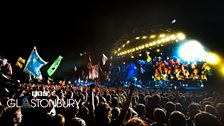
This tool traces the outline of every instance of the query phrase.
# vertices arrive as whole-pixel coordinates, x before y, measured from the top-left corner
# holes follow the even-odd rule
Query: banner
[[[95,80],[93,79],[98,78],[99,78],[99,67],[97,63],[96,65],[92,65],[92,67],[93,68],[89,69],[89,79]]]
[[[48,63],[42,59],[39,55],[35,46],[31,53],[28,59],[23,71],[26,73],[31,74],[35,79],[42,80],[42,75],[40,70],[42,66],[46,65]]]
[[[16,66],[20,67],[21,69],[25,63],[25,60],[21,57],[19,57],[16,63]]]
[[[103,55],[102,60],[103,65],[105,65],[105,64],[108,59],[105,54],[101,54]]]
[[[60,55],[59,56],[50,67],[47,71],[48,75],[51,76],[52,76],[57,69],[60,64],[61,61],[63,57]]]
[[[148,55],[151,53],[146,50],[146,59],[147,57],[146,61],[149,62],[153,59]]]

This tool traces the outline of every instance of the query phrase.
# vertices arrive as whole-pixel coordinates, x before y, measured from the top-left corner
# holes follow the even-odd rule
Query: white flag
[[[75,65],[74,70],[75,71],[77,71],[77,67]]]
[[[103,55],[102,60],[103,65],[105,65],[105,64],[108,59],[105,54],[101,54]]]

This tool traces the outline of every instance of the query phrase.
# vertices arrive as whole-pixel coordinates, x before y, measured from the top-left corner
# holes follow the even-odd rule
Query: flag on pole
[[[89,79],[92,78],[92,71],[93,67],[90,55],[88,58],[87,68],[88,70],[88,77]]]
[[[12,67],[10,63],[7,63],[7,66],[8,74],[11,75],[13,74]]]
[[[95,80],[93,79],[98,78],[99,78],[99,67],[97,63],[96,65],[92,65],[92,67],[89,71],[89,79]]]
[[[48,75],[51,76],[52,76],[57,69],[60,64],[61,61],[63,57],[60,55],[58,57],[50,67],[47,71]]]
[[[19,57],[16,63],[16,66],[20,67],[21,69],[25,63],[25,60],[21,57]]]
[[[74,70],[75,71],[77,71],[77,67],[75,65]]]
[[[149,62],[153,59],[148,55],[151,53],[146,50],[146,59],[147,57],[146,61]]]
[[[23,66],[24,65],[19,62],[16,62],[16,66],[19,66],[17,67],[22,68]]]
[[[88,58],[87,69],[90,71],[92,68],[92,62],[90,56]]]
[[[91,65],[92,64],[91,57],[89,55],[88,60],[88,61]]]
[[[31,74],[35,79],[42,80],[42,75],[40,70],[42,66],[46,65],[49,62],[44,61],[39,55],[35,46],[34,47],[34,48],[31,53],[28,59],[23,71],[26,73]]]
[[[106,55],[105,54],[101,54],[103,55],[102,60],[103,65],[105,65],[105,64],[108,59]]]
[[[24,64],[25,64],[25,59],[24,59],[21,57],[19,57],[18,60],[18,62],[20,62]]]

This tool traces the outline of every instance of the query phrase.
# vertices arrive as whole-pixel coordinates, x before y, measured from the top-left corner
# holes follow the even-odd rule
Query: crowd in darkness
[[[35,125],[40,126],[118,126],[220,126],[224,125],[224,97],[223,93],[212,90],[194,91],[187,91],[172,89],[157,89],[137,88],[135,84],[131,81],[128,88],[122,87],[106,87],[99,84],[93,84],[82,86],[75,86],[74,84],[54,83],[26,83],[22,84],[11,78],[2,74],[5,68],[7,74],[12,74],[7,72],[11,71],[10,67],[3,63],[1,67],[0,94],[0,126],[31,126]],[[166,68],[165,66],[165,62],[157,62],[153,68],[158,70]],[[35,106],[31,106],[32,100],[42,101],[41,105]],[[34,95],[33,92],[45,92],[45,95]],[[178,66],[178,61],[174,62],[174,66]],[[66,102],[72,100],[78,102]],[[60,103],[53,101],[61,101]]]
[[[93,84],[89,86],[82,86],[78,87],[71,84],[66,85],[54,84],[22,84],[17,91],[7,94],[9,95],[1,94],[0,99],[0,118],[1,126],[30,126],[34,125],[43,126],[99,126],[121,126],[119,125],[128,126],[222,126],[224,123],[224,97],[221,93],[213,91],[192,91],[164,90],[137,89],[134,84],[130,84],[130,88],[103,87]],[[61,107],[55,106],[54,102],[50,102],[51,104],[46,107],[41,107],[27,108],[23,106],[9,107],[7,103],[8,99],[17,99],[19,103],[23,103],[23,101],[29,101],[32,99],[51,99],[53,100],[58,99],[65,101],[68,99],[74,99],[80,102],[72,106],[65,105]],[[48,92],[48,96],[33,96],[32,91],[44,91]],[[64,105],[69,103],[63,102]]]

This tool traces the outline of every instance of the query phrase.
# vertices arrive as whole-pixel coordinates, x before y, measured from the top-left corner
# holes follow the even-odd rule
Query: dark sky
[[[101,58],[102,52],[109,56],[112,46],[123,34],[132,32],[135,29],[145,29],[151,26],[160,24],[175,27],[201,42],[207,47],[213,51],[216,51],[223,54],[223,48],[222,44],[223,40],[223,35],[224,9],[221,3],[212,2],[214,3],[182,2],[147,2],[143,1],[133,2],[126,2],[128,1],[118,2],[107,1],[101,2],[89,2],[85,1],[85,2],[61,4],[61,3],[44,4],[36,3],[20,5],[5,5],[1,12],[1,22],[0,26],[1,34],[1,47],[0,54],[8,58],[13,64],[19,56],[21,56],[27,59],[34,45],[36,45],[38,51],[41,57],[50,63],[49,65],[56,59],[59,54],[64,56],[64,65],[70,69],[76,64],[81,64],[82,62],[79,56],[79,53],[84,51],[90,53],[95,61]],[[173,19],[177,20],[175,24],[171,25],[170,24]]]

